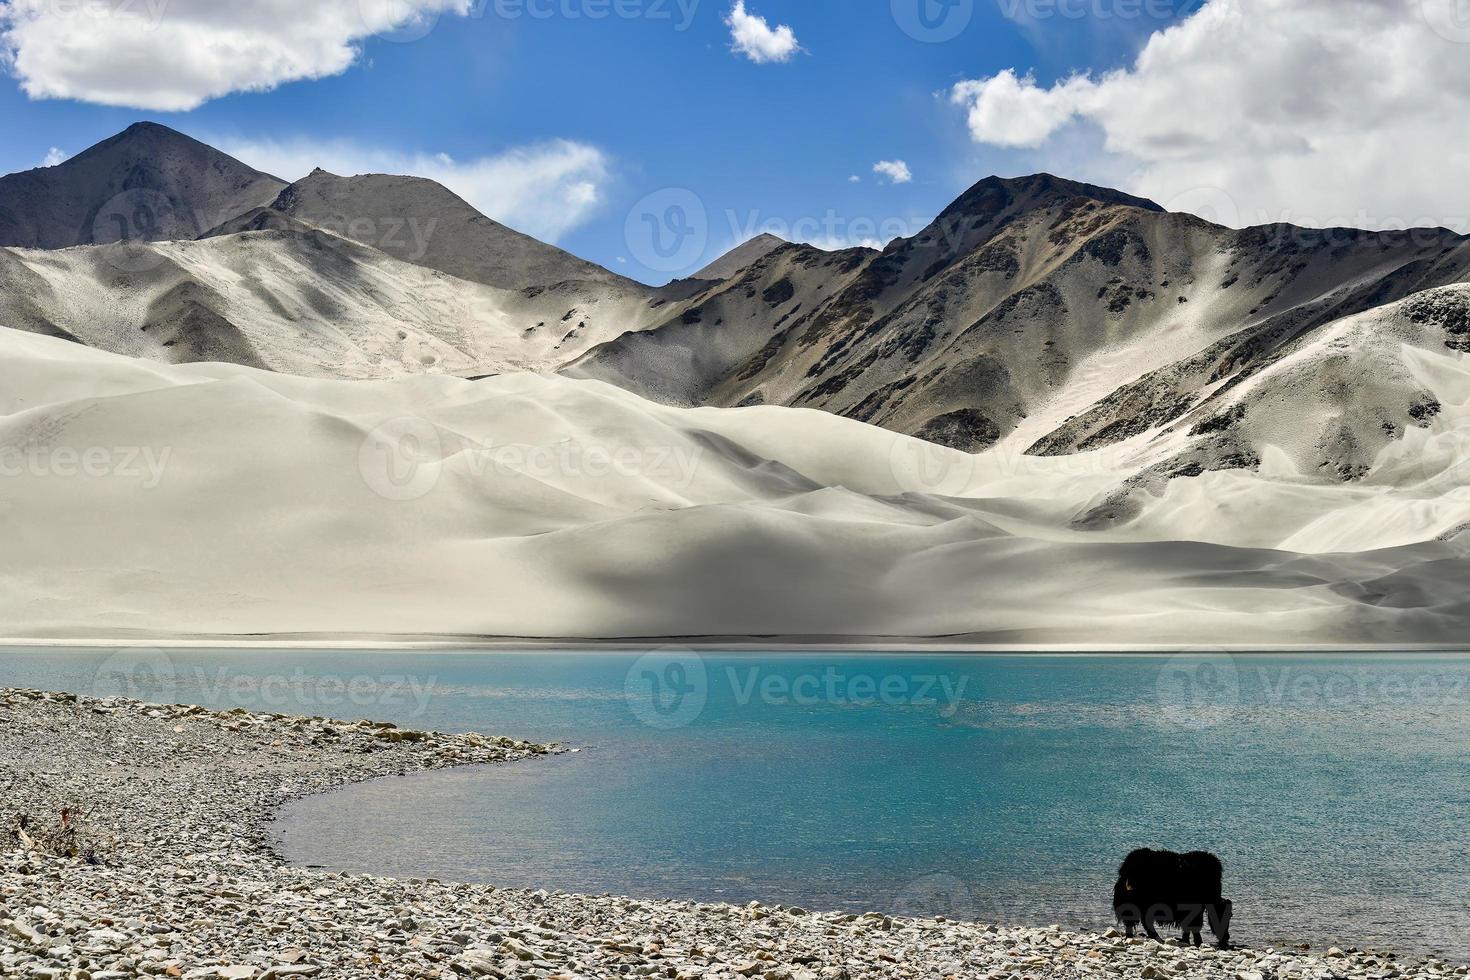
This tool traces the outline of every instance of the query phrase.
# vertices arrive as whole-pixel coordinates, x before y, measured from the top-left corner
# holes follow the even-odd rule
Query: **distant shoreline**
[[[855,637],[745,636],[616,638],[539,638],[433,635],[336,635],[283,633],[240,635],[98,636],[0,637],[0,649],[111,649],[144,648],[221,650],[288,649],[354,652],[404,651],[479,653],[548,652],[561,653],[613,653],[675,647],[706,653],[886,653],[1079,656],[1178,655],[1225,653],[1236,655],[1303,654],[1470,654],[1470,643],[1341,644],[1202,644],[1130,643],[1093,644],[1059,641],[1034,643],[991,641],[976,637]]]

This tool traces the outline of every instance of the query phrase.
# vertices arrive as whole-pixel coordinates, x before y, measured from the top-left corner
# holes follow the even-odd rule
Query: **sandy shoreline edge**
[[[972,636],[943,637],[805,636],[726,636],[619,638],[538,638],[465,636],[275,634],[226,636],[202,635],[125,637],[115,635],[0,638],[0,649],[40,649],[289,650],[495,653],[518,652],[591,653],[622,653],[674,647],[698,652],[875,653],[1098,655],[1208,653],[1251,654],[1359,654],[1470,653],[1470,643],[1255,644],[1231,643],[1187,645],[1155,643],[992,642]]]
[[[860,977],[1194,977],[1229,980],[1466,976],[1470,967],[1366,953],[1191,949],[1046,928],[1021,928],[753,905],[744,907],[515,890],[414,879],[403,881],[290,867],[276,854],[268,825],[287,801],[369,779],[456,766],[521,762],[556,750],[506,738],[408,731],[386,724],[164,705],[0,688],[0,974],[42,980],[116,980],[140,976],[266,980],[289,976],[546,978],[658,976],[684,980],[760,977],[769,980],[853,980]],[[83,814],[60,828],[62,809]]]

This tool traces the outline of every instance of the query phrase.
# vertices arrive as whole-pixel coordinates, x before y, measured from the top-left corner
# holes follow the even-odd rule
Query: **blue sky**
[[[732,47],[731,0],[699,0],[687,24],[678,0],[343,0],[350,5],[416,4],[450,8],[422,38],[330,35],[308,52],[322,78],[281,82],[268,90],[198,95],[199,107],[180,112],[156,108],[179,97],[148,90],[155,73],[187,90],[214,71],[189,32],[217,30],[237,6],[206,0],[109,0],[116,4],[157,5],[157,24],[183,32],[119,33],[115,23],[16,26],[14,9],[5,44],[12,70],[0,89],[0,171],[37,166],[53,147],[72,154],[142,118],[157,120],[280,172],[315,156],[331,170],[364,162],[432,169],[439,154],[450,184],[468,167],[463,193],[498,217],[635,278],[659,282],[694,267],[755,230],[796,230],[796,237],[854,241],[919,227],[977,178],[1045,169],[1149,192],[1149,148],[1115,152],[1138,124],[1123,119],[1106,81],[1076,96],[1058,85],[1078,72],[1093,80],[1129,67],[1150,37],[1198,11],[1200,0],[955,0],[958,36],[930,44],[904,31],[921,3],[939,18],[944,0],[748,0],[748,15],[791,28],[800,51],[762,64]],[[704,208],[708,225],[704,253],[676,268],[648,268],[628,242],[629,213],[647,196],[668,188],[687,189]],[[1249,195],[1253,175],[1246,169],[1214,178],[1234,195]],[[275,84],[251,75],[265,58],[243,51],[240,87]],[[879,161],[903,161],[913,179],[901,184],[873,172]],[[1005,123],[1039,110],[1045,120],[1018,132]],[[344,41],[350,64],[337,71],[331,40]],[[950,94],[966,80],[982,80],[961,105]],[[1154,80],[1139,67],[1128,79],[1162,89],[1171,79]],[[617,3],[637,16],[591,17]],[[1231,44],[1251,41],[1221,33],[1227,66]],[[311,4],[259,0],[288,12]],[[554,193],[534,183],[550,167]],[[262,45],[278,32],[278,22],[261,31]],[[1248,0],[1213,0],[1206,6],[1225,7]],[[1281,0],[1257,0],[1269,13]],[[8,0],[18,10],[39,0]]]
[[[1056,16],[1033,29],[1006,18],[996,0],[980,0],[957,39],[925,43],[905,34],[887,0],[752,0],[749,13],[792,28],[802,50],[785,63],[758,64],[732,50],[729,3],[701,0],[688,18],[674,0],[649,0],[634,18],[592,19],[576,0],[558,0],[541,8],[552,16],[505,16],[520,8],[484,4],[467,16],[442,16],[425,38],[404,42],[419,30],[365,38],[358,62],[336,77],[286,83],[269,92],[227,95],[188,112],[160,112],[27,97],[13,81],[0,90],[0,126],[10,135],[0,147],[0,170],[36,167],[53,146],[71,154],[143,117],[154,119],[216,144],[269,140],[291,144],[338,141],[389,152],[442,154],[465,161],[559,138],[596,147],[608,158],[597,206],[580,225],[558,236],[563,247],[638,278],[663,280],[675,270],[642,268],[625,241],[628,208],[661,188],[688,188],[707,206],[707,259],[751,230],[784,229],[858,240],[927,220],[972,182],[992,172],[1025,170],[1026,154],[976,147],[966,134],[963,111],[941,96],[956,81],[1018,65],[1047,80],[1081,67],[1109,67],[1131,56],[1156,23]],[[876,162],[905,161],[913,181],[896,186],[873,173]]]

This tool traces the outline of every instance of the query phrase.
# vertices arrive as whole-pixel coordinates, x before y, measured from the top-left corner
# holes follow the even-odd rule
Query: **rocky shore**
[[[272,850],[269,822],[282,802],[356,781],[441,767],[515,762],[556,750],[503,738],[411,732],[385,724],[159,705],[0,689],[0,976],[44,980],[117,980],[137,976],[254,980],[293,977],[671,978],[675,980],[858,980],[862,978],[996,978],[1101,977],[1249,980],[1464,977],[1470,968],[1354,951],[1196,950],[1100,934],[864,915],[817,913],[795,908],[655,902],[342,874],[285,866]]]

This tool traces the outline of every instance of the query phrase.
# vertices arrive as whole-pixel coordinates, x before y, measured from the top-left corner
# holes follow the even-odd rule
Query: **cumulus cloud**
[[[792,59],[801,49],[792,28],[784,24],[772,29],[767,19],[747,12],[744,0],[737,0],[726,19],[726,24],[731,28],[732,50],[758,64],[786,62]]]
[[[64,162],[71,156],[59,148],[55,147],[51,147],[42,161],[39,166],[43,168],[47,168],[56,166]]]
[[[912,174],[906,162],[899,160],[892,161],[881,161],[874,165],[873,172],[880,177],[885,178],[892,184],[904,184],[912,182]]]
[[[210,142],[255,168],[293,182],[319,167],[343,176],[370,173],[387,173],[425,177],[441,183],[488,216],[551,244],[593,216],[603,202],[611,164],[605,154],[594,146],[563,140],[517,148],[496,155],[461,161],[442,154],[406,154],[363,146],[354,142],[268,141],[245,141],[222,139]]]
[[[30,97],[67,99],[150,110],[185,111],[232,92],[269,90],[289,81],[320,78],[342,73],[358,58],[361,40],[380,33],[406,41],[427,31],[441,14],[469,14],[473,0],[246,0],[88,0],[76,3],[53,0],[8,0],[0,5],[0,58]]]
[[[1225,223],[1248,224],[1279,220],[1311,225],[1350,224],[1385,227],[1439,223],[1470,231],[1470,130],[1460,124],[1470,106],[1470,25],[1454,18],[1455,0],[1209,0],[1189,18],[1153,35],[1130,67],[1098,75],[1077,74],[1047,86],[1014,70],[954,85],[948,97],[966,111],[970,134],[980,144],[1034,151],[1035,162],[1077,178],[1128,172],[1127,188],[1183,210],[1202,210]],[[1103,151],[1079,171],[1076,139],[1094,133]]]

